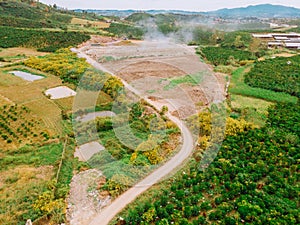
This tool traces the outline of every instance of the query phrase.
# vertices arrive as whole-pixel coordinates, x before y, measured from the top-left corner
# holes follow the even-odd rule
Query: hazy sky
[[[53,5],[54,3],[58,6],[64,7],[70,9],[175,9],[197,11],[207,11],[214,10],[222,8],[227,8],[242,7],[250,5],[262,4],[266,3],[277,4],[296,7],[296,8],[300,8],[300,0],[40,0],[40,2]]]

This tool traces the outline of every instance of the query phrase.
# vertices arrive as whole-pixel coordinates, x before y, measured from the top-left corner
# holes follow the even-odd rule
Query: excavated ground
[[[197,111],[213,102],[218,102],[224,100],[225,96],[225,76],[213,73],[211,67],[200,61],[199,56],[195,54],[195,48],[184,45],[175,43],[168,40],[152,41],[138,41],[124,42],[117,40],[108,44],[99,42],[99,46],[87,44],[83,47],[86,53],[99,62],[106,68],[113,73],[129,83],[147,98],[157,101],[163,105],[167,105],[173,114],[185,118],[197,112]],[[171,88],[166,88],[171,81],[187,75],[197,74],[202,73],[202,80],[198,83],[190,84],[187,82],[178,81],[179,84]]]

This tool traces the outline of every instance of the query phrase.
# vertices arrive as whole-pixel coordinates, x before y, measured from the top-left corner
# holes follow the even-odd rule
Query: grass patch
[[[1,186],[0,191],[0,222],[2,225],[19,224],[25,224],[27,219],[35,219],[39,216],[34,212],[33,205],[38,195],[46,190],[49,182],[54,175],[53,166],[46,166],[34,168],[29,166],[22,165],[0,172],[1,181],[5,180],[4,181]]]
[[[230,97],[232,110],[235,111],[230,115],[233,117],[240,117],[261,127],[265,125],[265,123],[267,116],[268,112],[268,108],[273,105],[275,104],[271,102],[270,102],[260,99],[242,96],[240,95],[231,95]]]
[[[173,78],[164,80],[168,80],[170,83],[164,87],[164,90],[169,90],[174,88],[181,84],[185,84],[196,85],[202,82],[204,73],[196,73],[198,74],[187,75]]]
[[[266,113],[268,109],[269,106],[274,105],[272,104],[274,103],[263,100],[255,98],[248,97],[239,95],[234,95],[234,94],[230,96],[231,98],[231,104],[233,108],[255,108],[258,112],[262,113]]]
[[[296,103],[297,101],[297,97],[292,96],[288,94],[284,93],[275,92],[273,91],[260,88],[255,88],[251,87],[244,83],[244,79],[245,71],[246,67],[241,67],[232,73],[231,82],[230,86],[229,91],[232,94],[241,95],[249,97],[253,97],[255,98],[262,99],[273,102],[285,102]]]
[[[2,150],[0,151],[2,156],[0,160],[0,164],[1,166],[0,171],[4,171],[6,170],[15,168],[16,166],[25,165],[31,165],[36,167],[48,165],[54,165],[58,164],[58,162],[61,156],[62,150],[62,144],[60,143],[58,144],[53,144],[40,147],[32,146],[27,145],[21,148],[14,150],[4,151]]]

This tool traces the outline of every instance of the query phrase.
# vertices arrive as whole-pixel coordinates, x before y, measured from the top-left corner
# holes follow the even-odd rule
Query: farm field
[[[103,21],[93,21],[84,19],[76,18],[72,18],[71,23],[71,24],[80,25],[88,27],[93,26],[93,27],[102,28],[108,28],[110,25],[111,24]]]
[[[0,0],[0,225],[24,225],[29,218],[33,225],[100,225],[112,224],[121,225],[204,225],[300,224],[299,209],[299,121],[300,115],[299,88],[300,54],[298,49],[290,49],[286,46],[271,48],[268,39],[254,37],[273,32],[280,32],[273,36],[278,45],[288,40],[283,33],[297,30],[271,30],[274,25],[299,24],[300,9],[285,7],[284,12],[291,11],[292,18],[278,18],[273,9],[281,6],[267,5],[242,8],[240,16],[225,16],[230,9],[204,13],[153,10],[149,11],[109,11],[81,9],[69,11],[62,1],[47,5],[35,0]],[[253,16],[243,16],[248,10],[250,15],[253,7],[265,11],[263,18],[255,12]],[[298,38],[291,38],[290,42],[299,42]],[[300,37],[296,32],[287,36]]]
[[[46,97],[43,92],[50,87],[56,86],[61,84],[60,79],[52,75],[43,73],[23,66],[14,66],[0,69],[0,75],[2,78],[0,84],[0,93],[3,104],[8,103],[12,105],[24,106],[28,108],[33,115],[42,123],[39,127],[42,131],[42,127],[45,127],[50,137],[54,137],[62,132],[61,127],[61,111],[59,107],[53,102]],[[14,70],[23,70],[28,71],[34,74],[40,74],[46,77],[43,79],[32,82],[29,82],[23,79],[7,73]]]

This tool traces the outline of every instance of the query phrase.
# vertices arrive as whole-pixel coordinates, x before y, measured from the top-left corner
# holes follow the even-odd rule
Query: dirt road
[[[171,159],[163,165],[135,185],[120,196],[115,200],[108,206],[95,216],[96,217],[86,224],[97,225],[104,225],[109,223],[114,217],[118,213],[131,202],[148,189],[153,185],[158,182],[164,177],[173,171],[178,167],[186,160],[188,159],[192,152],[194,147],[194,143],[193,138],[190,132],[183,122],[177,118],[167,113],[168,118],[177,124],[181,131],[183,143],[181,148],[179,152]],[[103,71],[115,75],[103,66],[81,51],[76,49],[71,49],[81,57],[86,58],[87,62],[96,68]],[[123,80],[122,81],[125,87],[132,92],[140,96],[140,92],[131,86]],[[144,99],[156,107],[158,107],[155,102],[148,99]]]

